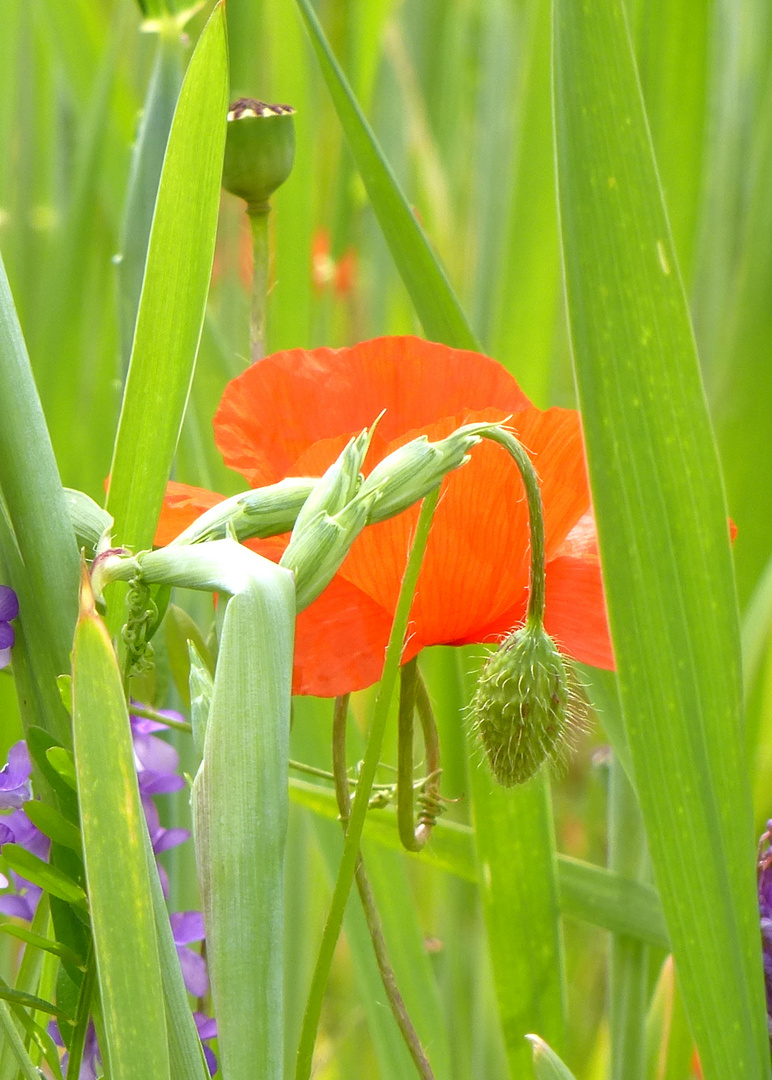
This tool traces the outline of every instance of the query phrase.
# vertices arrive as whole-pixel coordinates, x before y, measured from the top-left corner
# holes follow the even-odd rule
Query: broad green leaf
[[[555,109],[560,212],[571,336],[622,705],[636,785],[685,1003],[707,1080],[768,1080],[769,1064],[755,888],[755,855],[742,726],[738,622],[722,484],[685,301],[651,149],[622,5],[590,5],[558,0],[555,9]]]
[[[225,10],[217,4],[188,67],[172,125],[155,210],[129,370],[114,451],[107,508],[115,520],[115,539],[136,549],[150,547],[174,454],[194,369],[203,320],[214,251],[227,108]]]
[[[140,803],[128,714],[120,671],[107,631],[94,610],[88,575],[84,572],[81,615],[77,625],[73,653],[73,725],[85,867],[110,1070],[124,1080],[154,1078],[169,1080],[169,1059],[157,941],[150,896],[151,880],[145,853],[146,825]]]
[[[390,251],[428,338],[460,348],[479,350],[480,346],[426,237],[404,196],[346,79],[331,50],[309,0],[296,0],[351,150]]]

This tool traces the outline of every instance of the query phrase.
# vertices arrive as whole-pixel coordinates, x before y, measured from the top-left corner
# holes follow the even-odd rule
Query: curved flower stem
[[[490,439],[505,448],[516,463],[525,487],[529,516],[531,558],[529,598],[527,612],[527,622],[531,624],[542,625],[544,616],[546,579],[545,575],[546,547],[543,504],[539,479],[533,464],[524,447],[511,433],[502,428],[493,427],[487,431],[481,433],[483,438]]]
[[[433,1072],[408,1013],[389,959],[381,922],[362,856],[360,852],[356,866],[356,882],[381,977],[394,1017],[422,1080],[434,1080]],[[344,834],[347,830],[350,811],[349,783],[346,765],[346,728],[349,694],[335,699],[333,726],[333,769],[337,802]]]
[[[252,235],[253,251],[253,273],[250,334],[251,362],[255,363],[265,357],[266,339],[266,314],[270,258],[268,225],[270,212],[270,207],[267,202],[251,208],[247,211],[249,217]]]
[[[439,494],[438,486],[424,498],[412,546],[403,578],[385,659],[384,668],[376,701],[364,760],[357,785],[346,834],[342,859],[308,997],[299,1043],[295,1074],[296,1080],[308,1080],[311,1074],[313,1052],[325,990],[334,952],[342,924],[346,904],[355,873],[360,841],[371,790],[379,761],[392,693],[399,669],[414,592]]]
[[[398,825],[401,842],[408,851],[415,852],[420,851],[430,838],[436,817],[432,809],[438,805],[440,776],[439,736],[427,691],[415,658],[402,667],[399,712],[397,807]],[[426,781],[422,784],[424,805],[415,828],[413,818],[413,714],[417,710],[421,721],[426,761]]]

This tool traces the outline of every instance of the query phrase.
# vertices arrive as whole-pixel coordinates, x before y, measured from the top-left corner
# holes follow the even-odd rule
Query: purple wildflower
[[[156,737],[152,732],[166,729],[164,725],[156,721],[131,715],[130,720],[140,792],[143,796],[169,793],[182,789],[185,785],[184,778],[176,772],[179,766],[179,756],[175,748],[164,740]],[[178,713],[170,710],[160,713],[172,719],[184,720]]]
[[[97,1074],[97,1065],[101,1063],[100,1053],[93,1021],[90,1020],[87,1028],[78,1080],[96,1080]],[[48,1026],[48,1031],[57,1046],[64,1047],[64,1043],[57,1023],[54,1019]],[[61,1061],[62,1071],[66,1074],[69,1057],[69,1053],[65,1053]]]
[[[167,829],[161,826],[158,810],[151,798],[143,796],[142,801],[151,841],[153,851],[156,856],[162,852],[184,843],[190,836],[189,830],[181,828],[175,828]],[[157,863],[164,896],[168,900],[169,888],[168,877],[165,870],[161,865]]]
[[[193,1016],[199,1036],[203,1046],[203,1051],[211,1077],[218,1072],[218,1062],[213,1052],[206,1044],[207,1041],[217,1037],[217,1024],[215,1019],[207,1016],[203,1013],[198,1011],[194,1011]]]
[[[11,880],[0,874],[0,913],[31,921],[42,891],[38,886],[33,884],[11,870]],[[0,846],[6,843],[16,843],[40,858],[47,860],[50,846],[50,840],[37,829],[21,810],[16,810],[4,817],[0,823]],[[16,891],[8,891],[12,882]]]
[[[766,830],[760,839],[758,865],[758,892],[763,953],[763,963],[765,979],[769,1033],[772,1040],[772,843],[772,820],[767,823]]]
[[[19,615],[19,605],[17,596],[13,589],[8,586],[0,585],[0,670],[10,664],[11,650],[15,640],[15,633],[13,628],[9,623]]]
[[[0,810],[17,809],[32,798],[29,780],[31,769],[31,763],[25,741],[19,741],[10,748],[8,756],[8,762],[0,771]]]
[[[171,914],[170,919],[174,941],[177,949],[185,985],[189,993],[194,997],[201,998],[208,992],[209,983],[205,960],[201,954],[186,947],[191,943],[204,940],[205,934],[202,914],[196,910]]]

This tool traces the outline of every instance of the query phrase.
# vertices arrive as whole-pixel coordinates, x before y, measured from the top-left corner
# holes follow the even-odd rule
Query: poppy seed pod
[[[269,197],[288,177],[292,169],[295,153],[294,110],[290,105],[270,104],[245,98],[235,102],[229,109],[223,169],[223,186],[230,192],[245,200],[250,211],[265,209]]]
[[[472,705],[473,722],[480,736],[494,776],[503,786],[510,787],[530,779],[545,761],[559,762],[569,734],[575,725],[572,710],[574,695],[568,662],[560,654],[554,642],[539,623],[528,621],[524,626],[511,633],[489,658],[482,670]]]

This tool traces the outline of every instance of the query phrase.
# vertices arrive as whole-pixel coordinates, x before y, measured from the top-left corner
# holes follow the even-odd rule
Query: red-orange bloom
[[[214,419],[216,441],[226,463],[256,488],[292,476],[320,476],[350,439],[385,410],[372,441],[365,472],[394,449],[423,433],[437,440],[467,421],[505,420],[528,449],[541,479],[547,540],[546,627],[567,655],[597,666],[613,668],[578,414],[570,409],[535,409],[503,367],[487,357],[407,337],[388,337],[362,343],[350,349],[290,350],[266,358],[229,383]],[[495,641],[523,620],[527,603],[529,552],[528,516],[522,483],[515,465],[500,447],[485,443],[473,449],[471,461],[445,479],[413,603],[405,661],[426,646]],[[295,693],[331,696],[368,686],[380,678],[387,638],[419,508],[415,507],[391,520],[364,530],[329,588],[298,618],[294,686]],[[165,544],[222,496],[180,484],[170,484],[156,542]],[[250,542],[259,552],[277,561],[289,538]]]

